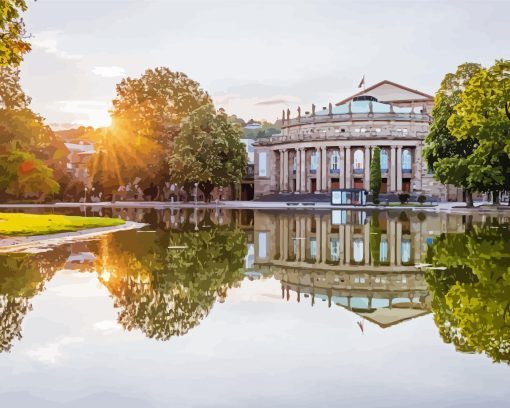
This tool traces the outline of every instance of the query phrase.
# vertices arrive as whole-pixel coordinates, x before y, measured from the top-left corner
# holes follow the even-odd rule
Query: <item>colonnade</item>
[[[331,179],[338,179],[339,188],[355,188],[355,179],[361,179],[364,190],[370,190],[370,167],[374,146],[366,146],[362,147],[347,145],[329,146],[303,147],[292,147],[274,150],[279,160],[279,177],[277,191],[284,192],[307,193],[312,191],[325,193],[331,190]],[[392,192],[402,191],[403,186],[402,153],[405,148],[412,152],[415,158],[411,173],[405,175],[417,181],[417,185],[421,188],[421,145],[415,146],[392,145],[390,146],[380,146],[381,150],[385,149],[388,154],[388,170],[381,176],[387,179],[387,191]],[[356,150],[363,150],[363,174],[355,173],[353,159]],[[339,155],[339,173],[331,173],[331,161],[327,152],[337,151]],[[312,174],[311,169],[311,158],[310,151],[315,152],[317,159],[317,166]],[[289,161],[295,157],[296,163],[295,176],[293,171],[294,167]],[[315,188],[311,188],[313,178],[315,182]]]
[[[420,237],[415,234],[412,238],[410,232],[406,233],[403,230],[403,224],[394,219],[389,218],[384,221],[386,225],[385,232],[380,234],[379,249],[373,253],[379,253],[379,259],[373,259],[370,248],[370,238],[372,234],[369,223],[361,224],[343,224],[332,226],[330,215],[304,215],[280,216],[277,220],[278,247],[275,253],[275,261],[280,261],[291,264],[300,263],[305,263],[347,265],[365,265],[374,266],[374,264],[390,266],[400,266],[404,264],[419,262],[422,255]]]

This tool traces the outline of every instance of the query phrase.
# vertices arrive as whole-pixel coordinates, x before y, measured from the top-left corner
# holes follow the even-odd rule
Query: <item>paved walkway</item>
[[[438,212],[472,213],[475,210],[466,208],[464,202],[442,202],[435,206],[420,205],[412,206],[380,206],[369,205],[365,206],[332,206],[329,201],[323,201],[323,198],[318,197],[318,201],[313,202],[312,200],[301,201],[226,201],[206,203],[200,202],[196,203],[192,202],[177,202],[127,201],[89,203],[85,204],[87,208],[152,208],[156,209],[175,208],[220,208],[243,209],[344,209],[355,209],[359,210],[366,209],[393,210],[429,211]],[[85,207],[83,203],[56,203],[52,204],[0,204],[0,208],[20,209],[27,208],[81,208]],[[505,206],[492,209],[488,208],[476,208],[476,212],[506,212]],[[476,203],[474,207],[478,207],[488,203]]]

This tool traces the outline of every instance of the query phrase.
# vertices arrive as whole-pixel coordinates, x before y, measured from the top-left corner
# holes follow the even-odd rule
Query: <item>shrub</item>
[[[377,205],[380,204],[380,199],[378,198],[373,198],[373,204]]]
[[[407,203],[410,197],[410,194],[406,193],[402,193],[398,194],[399,201],[403,204]]]
[[[422,205],[426,202],[426,198],[427,199],[425,195],[419,195],[417,199],[418,202]]]

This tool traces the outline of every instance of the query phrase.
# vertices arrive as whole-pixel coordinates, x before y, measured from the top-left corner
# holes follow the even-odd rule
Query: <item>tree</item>
[[[244,144],[239,140],[242,132],[238,125],[230,122],[224,113],[215,113],[212,105],[207,105],[199,108],[191,113],[183,122],[179,134],[175,139],[173,146],[173,154],[169,159],[170,173],[170,180],[176,184],[189,186],[197,182],[207,201],[214,187],[223,187],[240,182],[246,170],[247,160]]]
[[[203,105],[211,103],[209,95],[201,89],[199,83],[187,77],[184,73],[172,71],[164,67],[146,70],[140,78],[125,78],[116,87],[117,97],[113,100],[112,123],[112,132],[123,135],[107,146],[111,151],[107,154],[112,158],[118,152],[128,152],[128,157],[136,156],[137,152],[142,146],[150,144],[150,155],[144,163],[151,181],[155,181],[159,184],[168,180],[168,159],[171,155],[172,141],[179,132],[181,120],[194,110]],[[126,157],[116,157],[115,162],[130,160]]]
[[[25,38],[26,34],[23,19],[19,16],[23,12],[27,10],[26,0],[2,0],[0,3],[0,66],[9,65],[18,65],[22,60],[24,54],[30,51],[31,47]]]
[[[66,248],[58,248],[51,251],[35,254],[14,254],[0,255],[0,352],[9,352],[15,339],[21,340],[22,334],[22,322],[25,316],[32,308],[30,299],[44,290],[44,284],[52,278],[56,270],[61,267],[68,255]]]
[[[449,184],[465,188],[467,205],[472,207],[472,194],[474,190],[467,179],[468,175],[468,164],[461,160],[468,157],[473,151],[477,142],[476,138],[467,138],[461,141],[452,135],[447,125],[448,120],[453,113],[456,105],[460,102],[462,93],[471,78],[483,68],[478,64],[466,63],[459,66],[454,74],[448,72],[442,82],[440,88],[436,94],[432,114],[433,119],[429,133],[425,139],[424,144],[423,156],[434,173],[434,178],[444,184]],[[453,176],[449,170],[458,164],[459,168]]]
[[[68,179],[66,166],[68,151],[64,144],[43,121],[41,117],[29,109],[30,98],[25,95],[19,84],[19,70],[11,67],[0,67],[0,79],[3,83],[0,87],[0,155],[4,159],[2,165],[5,169],[4,174],[0,175],[0,184],[6,189],[11,185],[10,191],[15,195],[14,181],[13,177],[23,176],[23,180],[19,180],[18,186],[30,186],[30,194],[36,193],[37,184],[39,180],[45,190],[40,192],[46,194],[51,191],[55,191],[53,187],[47,190],[49,178],[59,180],[64,186]],[[12,160],[19,165],[18,160],[28,160],[37,165],[35,171],[31,173],[30,182],[26,174],[19,173],[13,164]],[[24,158],[20,158],[22,153],[29,154]],[[5,190],[1,190],[0,195],[5,195]],[[49,167],[53,170],[48,173]]]
[[[7,109],[22,109],[27,108],[31,101],[31,98],[26,95],[21,88],[20,83],[20,69],[14,66],[0,66],[0,108]]]
[[[492,191],[496,192],[510,189],[510,117],[509,109],[510,103],[510,60],[499,60],[491,68],[478,70],[471,78],[460,96],[460,100],[447,122],[448,129],[455,138],[460,142],[468,140],[477,140],[477,145],[470,157],[471,166],[468,175],[478,183],[478,191]]]
[[[207,316],[217,299],[225,295],[227,289],[237,285],[243,277],[242,270],[246,250],[245,233],[236,227],[208,225],[207,229],[168,233],[158,232],[142,242],[132,239],[133,234],[127,234],[102,238],[97,270],[107,270],[109,275],[100,275],[100,279],[115,299],[115,305],[119,310],[118,321],[127,330],[139,329],[148,337],[164,341],[176,336],[181,336],[197,325]],[[171,245],[185,247],[185,249],[167,248]]]
[[[6,192],[18,198],[21,197],[32,196],[43,200],[46,195],[58,192],[60,187],[58,183],[54,180],[53,171],[40,160],[30,153],[14,150],[5,155],[0,155],[0,188],[5,189]]]
[[[474,226],[464,234],[445,234],[435,239],[427,254],[427,261],[435,266],[446,267],[445,271],[433,269],[426,272],[426,278],[432,298],[432,307],[435,321],[445,342],[454,344],[458,350],[468,352],[484,352],[496,362],[503,361],[510,363],[510,332],[508,328],[510,324],[510,273],[508,267],[510,263],[510,233],[506,225],[491,224],[484,226]]]
[[[377,204],[379,201],[379,195],[381,184],[381,170],[380,153],[380,149],[377,145],[373,150],[373,154],[371,163],[370,174],[370,188],[372,191],[374,204]]]

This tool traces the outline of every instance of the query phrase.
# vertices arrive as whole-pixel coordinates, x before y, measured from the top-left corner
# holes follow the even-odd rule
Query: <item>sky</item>
[[[312,102],[321,107],[336,102],[356,92],[358,84],[364,75],[368,86],[385,79],[431,94],[436,92],[445,73],[454,71],[459,64],[468,61],[491,65],[495,59],[509,58],[508,21],[510,1],[373,1],[201,0],[105,0],[28,0],[29,8],[25,18],[33,49],[22,65],[22,87],[32,98],[32,109],[42,115],[54,129],[72,128],[79,125],[106,126],[110,124],[108,111],[115,96],[115,86],[124,76],[138,77],[147,69],[162,66],[185,73],[200,84],[212,96],[216,106],[242,118],[275,121],[287,107],[293,110],[300,106],[309,111]]]

